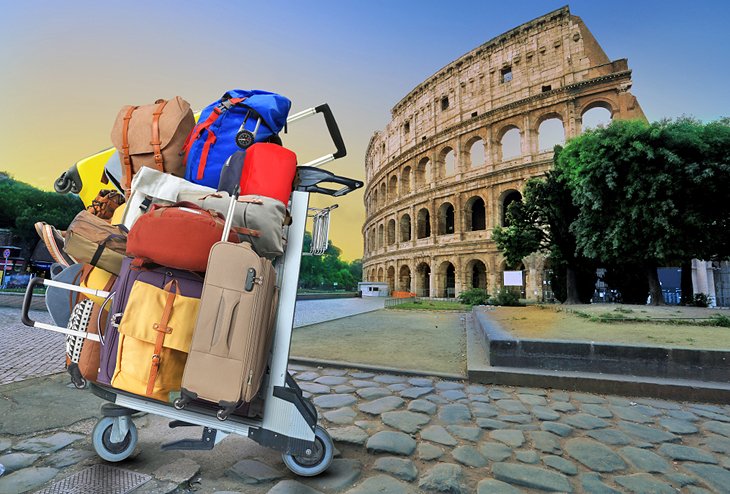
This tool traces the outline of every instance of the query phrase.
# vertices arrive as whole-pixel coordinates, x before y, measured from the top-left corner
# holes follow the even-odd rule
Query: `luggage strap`
[[[172,280],[165,285],[164,289],[167,293],[167,298],[160,322],[153,324],[153,328],[157,333],[154,352],[152,357],[151,368],[146,391],[146,395],[152,395],[160,363],[160,355],[162,351],[165,335],[172,333],[173,329],[167,326],[170,318],[176,294],[179,290],[179,286],[177,280]]]
[[[232,227],[231,230],[236,233],[241,235],[245,235],[253,237],[261,237],[261,233],[260,230],[252,229],[244,227]]]
[[[164,108],[168,101],[163,99],[160,99],[155,102],[158,105],[153,113],[152,130],[152,139],[150,143],[153,147],[154,151],[154,159],[157,170],[164,173],[164,162],[161,149],[161,142],[159,124],[160,117]]]
[[[188,154],[193,142],[201,136],[203,131],[207,131],[208,135],[204,144],[203,149],[198,167],[197,179],[202,181],[209,151],[216,140],[216,136],[210,129],[211,125],[224,113],[234,106],[247,99],[245,98],[233,98],[226,100],[222,100],[213,110],[205,121],[197,125],[188,136],[184,146],[185,161],[187,161]]]
[[[123,143],[122,147],[123,167],[123,173],[125,182],[124,186],[125,192],[129,192],[131,188],[131,184],[132,168],[131,159],[129,151],[129,143],[128,139],[129,125],[133,113],[139,106],[130,106],[124,118],[123,122],[122,137]]]

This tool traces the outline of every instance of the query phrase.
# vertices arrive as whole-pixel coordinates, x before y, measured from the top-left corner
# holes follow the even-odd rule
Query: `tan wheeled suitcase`
[[[270,261],[257,255],[248,243],[235,244],[226,242],[218,242],[211,247],[197,321],[182,380],[181,398],[175,402],[176,408],[183,408],[189,401],[200,399],[217,404],[220,408],[217,417],[222,420],[242,405],[251,401],[257,394],[265,372],[272,339],[275,309],[277,301],[276,273]]]

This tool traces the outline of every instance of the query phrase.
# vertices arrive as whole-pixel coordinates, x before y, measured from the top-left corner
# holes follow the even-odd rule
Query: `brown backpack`
[[[185,165],[182,152],[185,141],[195,125],[194,117],[189,103],[178,95],[170,100],[157,100],[154,104],[141,106],[124,106],[118,114],[111,133],[112,142],[119,152],[122,163],[123,187],[127,195],[131,187],[132,176],[142,167],[146,166],[181,177],[185,176]]]

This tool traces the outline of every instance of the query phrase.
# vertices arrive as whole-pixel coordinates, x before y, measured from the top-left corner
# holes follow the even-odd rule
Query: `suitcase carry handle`
[[[291,116],[287,120],[287,124],[292,123],[303,118],[319,113],[323,114],[331,138],[336,148],[336,152],[331,154],[325,155],[321,157],[303,164],[302,166],[317,167],[334,160],[344,157],[347,153],[345,145],[337,123],[331,110],[327,103],[299,112]]]
[[[336,175],[328,171],[317,168],[306,166],[297,166],[296,190],[306,192],[321,193],[337,197],[345,195],[363,186],[362,181],[352,179]],[[331,183],[343,185],[341,189],[332,189],[319,186],[324,183]]]

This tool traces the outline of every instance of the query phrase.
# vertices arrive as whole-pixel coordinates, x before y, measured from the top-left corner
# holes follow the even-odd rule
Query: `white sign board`
[[[504,271],[504,281],[503,286],[523,286],[523,271]]]

